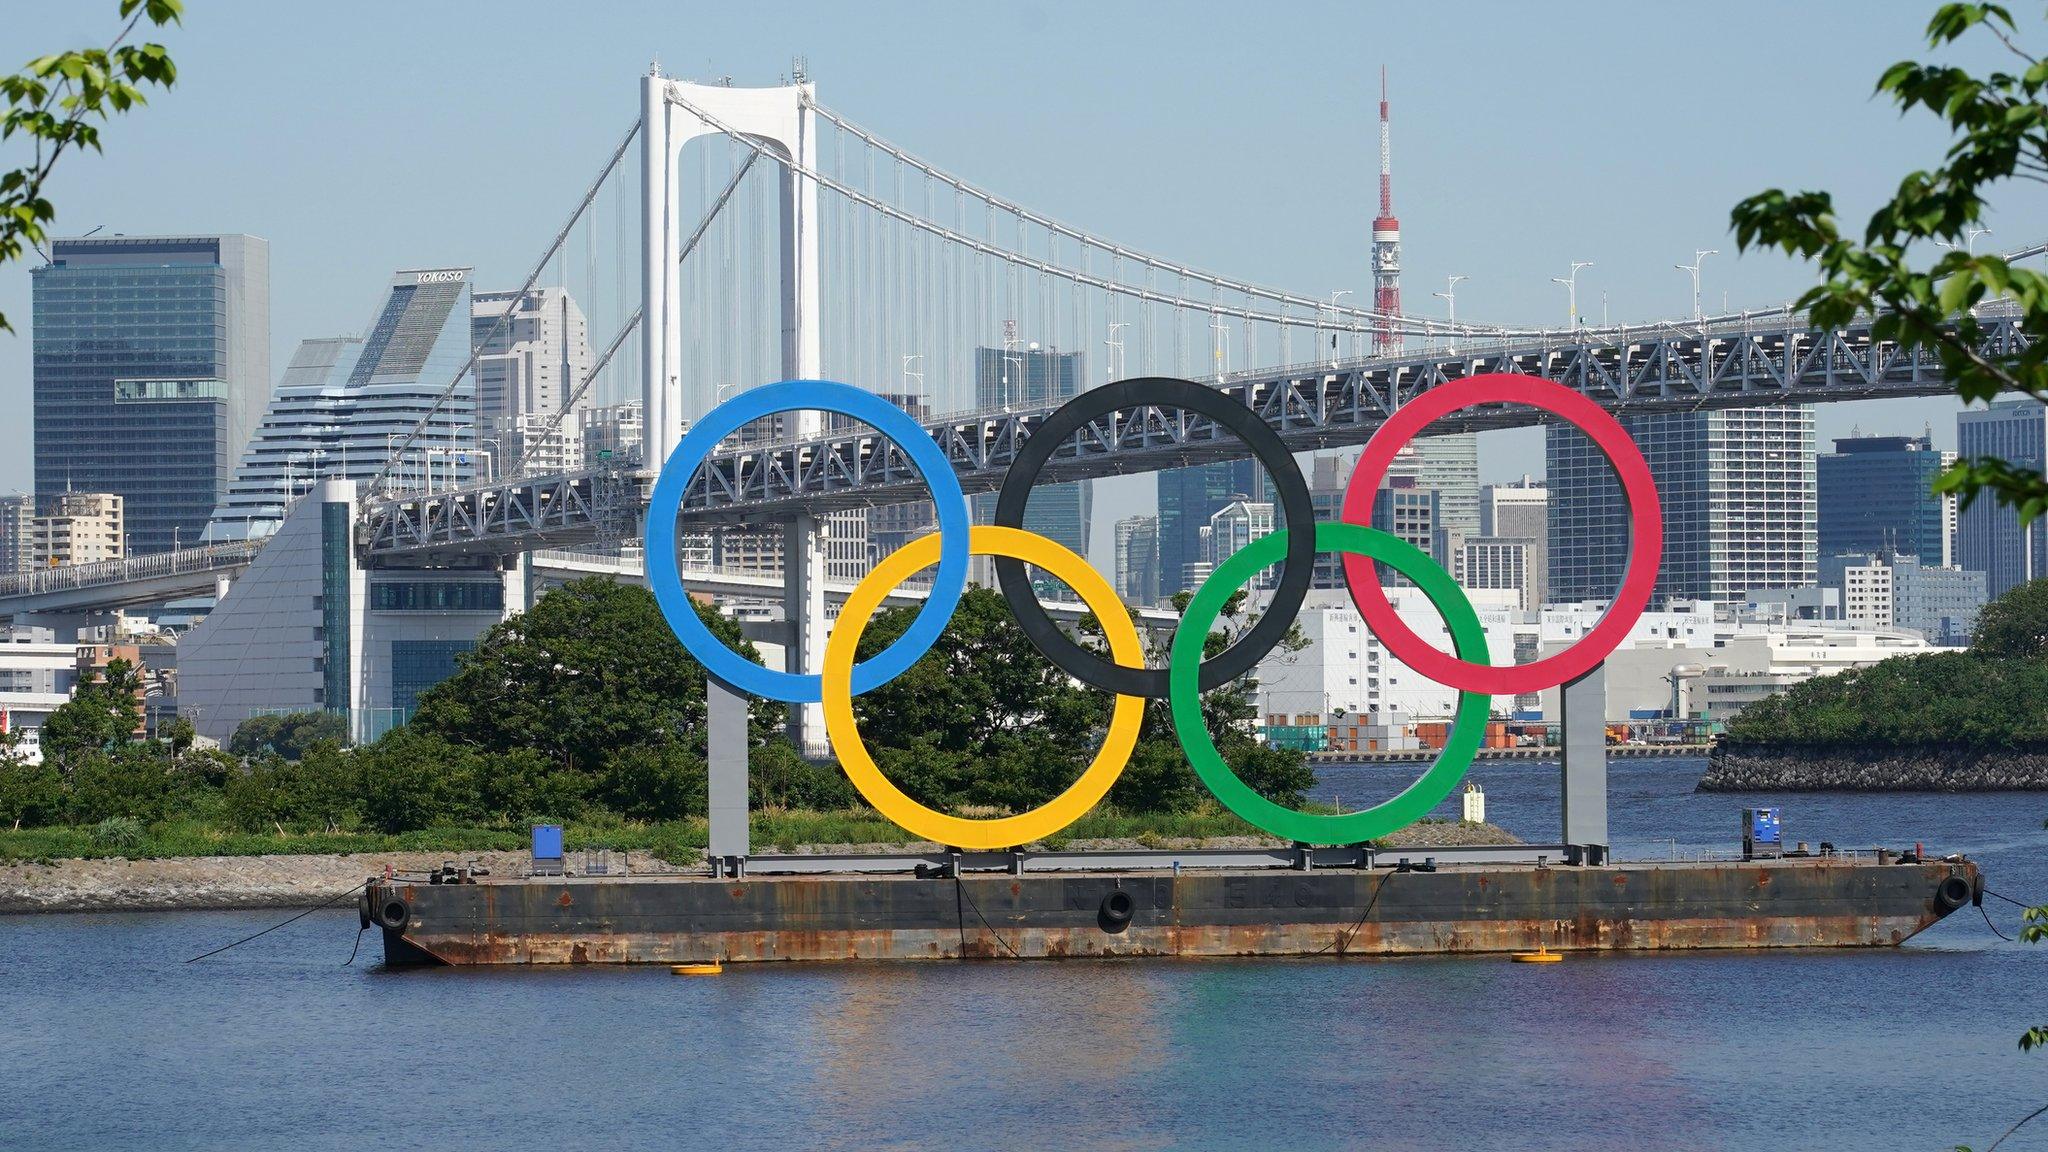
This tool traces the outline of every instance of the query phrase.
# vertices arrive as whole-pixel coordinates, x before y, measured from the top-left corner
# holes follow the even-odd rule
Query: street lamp
[[[1211,327],[1217,334],[1214,351],[1216,370],[1216,381],[1219,385],[1223,383],[1227,369],[1229,341],[1229,331],[1226,323],[1219,318]]]
[[[1689,273],[1691,278],[1692,296],[1692,314],[1695,324],[1703,320],[1703,314],[1700,297],[1700,272],[1703,259],[1706,255],[1719,254],[1717,250],[1696,250],[1693,263],[1689,265],[1685,264],[1674,264],[1675,269]]]
[[[924,382],[924,375],[922,371],[912,372],[910,366],[913,361],[920,361],[924,358],[923,354],[912,354],[902,356],[902,372],[906,395],[921,395]],[[916,379],[919,389],[914,393],[910,391],[909,384],[912,378]]]
[[[1352,290],[1340,290],[1332,292],[1329,304],[1332,313],[1333,325],[1331,352],[1331,366],[1334,370],[1337,366],[1335,322],[1338,318],[1338,303],[1342,295],[1352,294]]]
[[[1974,255],[1974,244],[1977,238],[1983,235],[1991,234],[1992,230],[1988,228],[1965,228],[1966,243],[1962,245],[1949,241],[1939,241],[1942,246],[1951,250],[1963,250],[1969,255]]]
[[[1020,385],[1024,374],[1022,370],[1025,362],[1022,357],[1006,355],[1002,357],[1005,365],[1001,379],[1002,391],[1005,404],[1021,403],[1021,399],[1012,395],[1010,391],[1010,380],[1009,369],[1010,365],[1016,365],[1020,373]]]
[[[1447,290],[1431,294],[1436,297],[1445,299],[1447,303],[1447,322],[1454,327],[1456,323],[1455,304],[1455,290],[1458,283],[1470,278],[1464,275],[1448,275],[1447,280]],[[1452,343],[1448,350],[1455,353],[1455,331],[1450,334]]]
[[[1109,322],[1108,327],[1108,339],[1104,340],[1106,351],[1105,366],[1109,373],[1109,381],[1114,381],[1120,378],[1123,365],[1123,342],[1117,338],[1118,329],[1129,326],[1127,322]]]
[[[1576,307],[1576,275],[1584,268],[1593,266],[1593,262],[1575,262],[1571,264],[1569,276],[1564,278],[1553,277],[1551,281],[1566,286],[1568,291],[1568,308],[1570,315],[1570,327],[1576,329],[1579,325]]]

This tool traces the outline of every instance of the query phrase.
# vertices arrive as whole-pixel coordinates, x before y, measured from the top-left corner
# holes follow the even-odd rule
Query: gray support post
[[[794,674],[816,674],[821,671],[826,620],[824,594],[824,547],[818,518],[810,513],[798,514],[784,527],[784,616],[790,627],[790,642],[785,653],[785,669]],[[824,758],[829,752],[820,704],[791,705],[788,711],[790,738],[807,758]]]
[[[709,835],[707,855],[715,862],[728,857],[744,858],[750,854],[748,815],[748,697],[713,676],[707,680],[708,738],[707,742]]]
[[[1562,836],[1564,844],[1588,848],[1587,863],[1597,863],[1606,856],[1609,844],[1607,798],[1605,720],[1606,692],[1604,662],[1560,688],[1562,799]]]

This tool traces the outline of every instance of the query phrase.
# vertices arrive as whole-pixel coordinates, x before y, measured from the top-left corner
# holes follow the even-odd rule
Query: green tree
[[[2016,586],[1989,603],[1979,616],[1972,641],[1972,654],[1991,659],[2037,660],[2048,655],[2048,579],[2038,579]]]
[[[1875,312],[1874,337],[1932,353],[1964,401],[1981,402],[2012,392],[2048,399],[2048,276],[2012,265],[2000,256],[1967,252],[1964,232],[1984,218],[1994,195],[2027,183],[2048,183],[2048,64],[2020,48],[2010,11],[1998,4],[1958,3],[1941,6],[1926,28],[1928,46],[1940,49],[1976,32],[1998,39],[2020,68],[1977,75],[1957,66],[1904,60],[1884,70],[1875,90],[1906,114],[1920,108],[1942,120],[1954,137],[1939,165],[1904,176],[1894,194],[1869,216],[1860,241],[1842,233],[1829,192],[1769,189],[1735,206],[1731,218],[1741,248],[1772,247],[1817,262],[1824,280],[1798,300],[1816,327],[1833,328]],[[1966,504],[1985,492],[2016,509],[2024,524],[2048,509],[2048,482],[2038,467],[1982,457],[1960,461],[1937,482],[1938,490],[1959,493]],[[1987,349],[1975,307],[1995,297],[2017,310],[2019,326],[2030,338],[2023,349]],[[1957,245],[1936,259],[1931,252],[1935,242]]]
[[[228,752],[246,760],[270,751],[288,760],[298,760],[317,743],[325,741],[341,744],[349,738],[346,719],[339,713],[321,711],[253,717],[239,725],[229,740]]]
[[[119,0],[120,31],[106,47],[78,49],[42,56],[28,62],[21,73],[0,77],[0,96],[6,100],[6,113],[0,117],[0,141],[26,135],[33,145],[28,165],[0,172],[0,265],[19,259],[25,246],[40,244],[57,212],[43,191],[58,161],[68,151],[84,148],[101,151],[100,124],[146,101],[145,87],[169,88],[176,80],[176,68],[162,45],[126,43],[142,19],[157,27],[182,21],[182,0]],[[0,331],[13,329],[6,315],[0,312]]]
[[[14,732],[0,733],[0,819],[16,828],[60,823],[64,816],[65,793],[63,778],[53,763],[46,759],[32,765],[19,752]]]
[[[146,743],[134,742],[75,752],[67,771],[69,791],[66,814],[72,824],[95,824],[114,817],[130,818],[146,825],[164,820],[182,803],[189,781],[168,767],[161,750]]]
[[[168,744],[174,760],[192,747],[197,737],[196,728],[190,720],[182,717],[173,717],[160,725],[156,736]]]
[[[706,713],[704,668],[676,641],[648,590],[599,577],[569,583],[542,596],[531,609],[489,630],[448,679],[423,694],[409,728],[448,742],[489,752],[538,751],[573,770],[594,774],[618,748],[701,742]],[[737,624],[706,605],[698,605],[699,616],[722,641],[757,662],[758,652],[741,636]],[[780,703],[755,700],[750,718],[757,741],[783,717]]]
[[[1841,233],[1828,192],[1768,190],[1738,203],[1730,216],[1741,248],[1772,247],[1817,262],[1824,280],[1799,300],[1817,327],[1839,327],[1860,313],[1878,313],[1872,336],[1933,353],[1965,402],[1985,402],[2009,392],[2048,402],[2048,277],[1998,257],[1967,252],[1965,231],[1985,218],[1993,196],[2030,183],[2048,185],[2048,63],[2019,46],[2017,25],[2006,7],[1990,3],[1949,3],[1938,8],[1926,28],[1926,44],[1937,51],[1975,33],[1995,38],[2016,62],[2015,70],[1977,75],[1959,66],[1903,60],[1888,67],[1877,80],[1876,91],[1907,114],[1919,108],[1943,121],[1953,138],[1939,165],[1904,176],[1894,194],[1868,218],[1860,242]],[[1981,456],[1960,462],[1937,481],[1937,490],[1958,493],[1966,505],[1987,491],[2015,510],[2024,525],[2048,510],[2048,479],[2038,466]],[[2019,328],[2028,336],[2023,349],[1988,350],[1975,308],[1994,298],[2017,310]],[[2039,653],[2039,638],[1994,617],[1995,643]],[[2028,929],[2048,925],[2048,907],[2027,910]],[[2023,1049],[2048,1039],[2038,1027],[2021,1036]],[[1929,241],[1955,245],[1929,264]]]
[[[970,587],[938,642],[916,665],[888,684],[856,698],[854,710],[866,743],[877,762],[905,792],[934,807],[983,806],[1015,811],[1040,805],[1075,780],[1100,747],[1113,697],[1078,684],[1040,655],[1017,626],[999,592]],[[1248,677],[1203,695],[1210,736],[1248,784],[1276,801],[1297,805],[1314,778],[1302,753],[1259,745],[1251,732],[1256,681]],[[1108,799],[1125,811],[1187,811],[1211,801],[1180,748],[1165,701],[1149,701],[1137,747]],[[860,642],[858,658],[869,659],[908,629],[916,610],[902,607],[879,614]],[[1204,643],[1211,656],[1245,626],[1242,594],[1225,606],[1226,627]],[[1087,617],[1077,630],[1085,644],[1105,652],[1099,622]]]
[[[41,735],[43,753],[68,769],[81,752],[104,749],[129,741],[141,725],[141,672],[128,661],[117,658],[109,661],[102,672],[89,673],[74,690],[72,699],[55,709],[46,720]]]

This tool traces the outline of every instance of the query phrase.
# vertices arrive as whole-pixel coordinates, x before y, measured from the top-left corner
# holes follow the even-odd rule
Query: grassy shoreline
[[[437,853],[522,852],[529,846],[526,827],[443,827],[393,834],[368,831],[248,833],[190,820],[172,820],[146,828],[138,840],[110,844],[89,825],[0,830],[0,864],[78,859],[174,859],[204,857],[367,854],[405,852]],[[1278,845],[1282,843],[1219,807],[1183,813],[1126,814],[1106,809],[1093,810],[1056,837],[1030,847],[1058,850],[1082,841],[1127,841],[1150,847],[1185,847],[1198,842],[1227,840],[1240,844]],[[751,813],[751,841],[756,851],[792,852],[808,846],[909,845],[920,841],[869,809],[837,811],[764,810]],[[708,841],[708,824],[702,817],[655,824],[603,818],[565,821],[565,845],[570,853],[590,849],[644,852],[676,864],[697,864]],[[1418,829],[1458,823],[1427,819],[1389,839],[1397,843],[1410,840]]]
[[[414,852],[524,851],[530,834],[526,827],[443,827],[393,834],[370,831],[248,833],[190,820],[172,820],[146,828],[138,842],[108,843],[90,825],[0,829],[0,863],[100,858],[163,859],[211,856],[310,855]],[[751,814],[751,839],[757,850],[791,851],[805,845],[874,844],[897,845],[915,843],[916,838],[868,809],[838,811],[766,810]],[[1116,839],[1155,840],[1201,840],[1231,837],[1271,839],[1225,810],[1186,813],[1127,815],[1110,811],[1091,812],[1044,847],[1057,848],[1072,840]],[[708,841],[708,822],[696,817],[654,824],[604,818],[565,821],[565,843],[571,853],[589,848],[648,852],[674,863],[695,863]]]

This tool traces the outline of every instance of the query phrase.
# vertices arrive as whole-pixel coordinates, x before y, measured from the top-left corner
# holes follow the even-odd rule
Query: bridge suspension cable
[[[514,310],[509,308],[498,316],[482,340],[471,340],[471,353],[428,410],[387,456],[383,466],[366,488],[366,499],[383,494],[388,479],[397,463],[454,394],[462,379],[474,369],[478,358],[509,322]],[[636,117],[598,175],[528,275],[513,299],[523,299],[532,289],[598,195],[605,181],[617,166],[642,127]]]
[[[1148,272],[1147,287],[1099,276],[975,237],[892,205],[839,179],[776,153],[767,145],[737,131],[673,91],[668,99],[706,124],[757,154],[764,154],[796,174],[888,218],[1006,264],[1088,287],[1144,301],[1208,314],[1280,325],[1313,325],[1324,314],[1366,325],[1389,321],[1408,334],[1433,336],[1450,335],[1503,338],[1544,337],[1550,330],[1474,325],[1451,326],[1444,322],[1407,316],[1391,316],[1231,280],[1097,239],[1004,200],[929,165],[830,114],[814,103],[809,105],[836,125],[846,125],[852,134],[897,162],[1017,220],[1020,231],[1026,222],[1116,260],[1133,262]],[[1150,273],[1167,273],[1183,284],[1189,281],[1283,306],[1311,310],[1312,318],[1194,298],[1151,288]]]
[[[539,435],[527,441],[525,446],[546,445],[558,430],[562,420],[578,403],[611,361],[626,339],[642,320],[643,310],[636,307],[584,377],[549,418]],[[760,154],[751,152],[709,208],[679,251],[676,264],[682,265],[697,248],[712,224],[725,207]],[[523,475],[528,452],[523,451],[511,474],[515,476]]]

